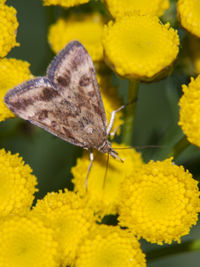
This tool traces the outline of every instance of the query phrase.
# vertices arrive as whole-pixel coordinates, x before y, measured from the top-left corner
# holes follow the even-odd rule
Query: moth
[[[90,151],[90,164],[88,174],[91,167],[93,159],[92,149],[95,149],[103,153],[107,153],[114,158],[119,158],[117,153],[112,147],[108,139],[114,120],[115,115],[117,111],[123,108],[123,106],[112,112],[110,122],[107,128],[107,123],[105,111],[97,81],[95,69],[91,58],[82,44],[77,41],[71,41],[64,49],[60,51],[47,68],[46,76],[42,77],[37,77],[21,84],[8,91],[4,99],[5,103],[10,110],[18,116],[42,128],[56,136],[68,142],[81,147]]]

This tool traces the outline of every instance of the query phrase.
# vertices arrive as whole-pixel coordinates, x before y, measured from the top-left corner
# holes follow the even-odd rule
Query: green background
[[[154,159],[164,159],[169,153],[174,144],[183,136],[181,129],[177,126],[178,116],[178,100],[182,93],[181,84],[189,82],[189,78],[176,63],[176,67],[171,76],[161,81],[149,84],[142,84],[140,85],[134,124],[134,131],[132,140],[132,144],[142,153],[145,160]],[[38,179],[39,192],[36,197],[42,198],[47,192],[59,190],[65,187],[72,188],[71,180],[70,168],[76,164],[77,157],[81,155],[82,149],[72,145],[18,118],[17,119],[7,120],[1,123],[0,138],[0,146],[15,153],[19,153],[23,157],[24,161],[30,165]],[[11,0],[6,3],[16,8],[19,25],[17,37],[20,47],[14,48],[8,56],[28,61],[31,65],[30,69],[33,75],[44,75],[46,68],[54,55],[49,46],[47,40],[47,34],[49,25],[54,22],[62,12],[61,7],[42,7],[42,0],[21,0],[11,1]],[[200,256],[198,252],[180,254],[150,262],[148,266],[156,267],[175,266],[191,266],[195,267],[200,266]],[[176,159],[176,163],[181,164],[190,170],[197,180],[200,172],[200,150],[192,145]],[[114,77],[114,83],[118,85],[119,94],[122,96],[125,102],[128,88],[128,81]],[[195,238],[200,238],[199,227],[192,227],[192,233],[181,240],[185,241]],[[143,247],[146,252],[153,248],[157,249],[159,246],[152,246],[143,241]],[[179,29],[180,38],[184,40],[185,32]],[[180,54],[183,53],[184,45],[180,48]],[[156,145],[155,149],[148,147],[150,145]]]

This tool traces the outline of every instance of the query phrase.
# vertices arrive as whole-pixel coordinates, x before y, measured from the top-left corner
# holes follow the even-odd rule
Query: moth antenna
[[[90,163],[88,169],[86,178],[85,183],[85,188],[87,192],[88,184],[88,180],[90,169],[91,171],[92,164],[94,160],[94,156],[92,150],[90,150]]]

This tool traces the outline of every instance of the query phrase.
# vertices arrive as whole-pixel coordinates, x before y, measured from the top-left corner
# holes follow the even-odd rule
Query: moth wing
[[[47,76],[55,85],[60,94],[68,101],[72,103],[76,108],[80,110],[80,114],[77,118],[82,126],[82,134],[84,135],[84,139],[93,138],[95,140],[90,142],[99,143],[95,138],[102,141],[107,138],[106,133],[106,128],[107,124],[105,112],[99,88],[97,81],[95,69],[91,58],[86,50],[82,44],[77,41],[72,41],[56,56],[49,66],[47,72]]]
[[[9,109],[14,113],[20,117],[31,122],[32,123],[61,138],[75,145],[85,147],[85,143],[81,136],[75,134],[72,130],[73,121],[69,122],[68,119],[68,114],[71,112],[74,117],[77,111],[72,109],[72,106],[68,103],[63,98],[55,88],[52,82],[48,78],[44,77],[38,77],[22,84],[9,91],[5,96],[4,100]]]

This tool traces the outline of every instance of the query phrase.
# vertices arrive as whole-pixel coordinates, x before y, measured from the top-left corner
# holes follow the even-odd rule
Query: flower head
[[[43,0],[43,2],[45,6],[54,5],[59,5],[63,7],[70,7],[86,3],[87,3],[91,0]]]
[[[180,115],[179,124],[190,142],[200,147],[200,137],[199,139],[200,133],[200,75],[195,79],[191,78],[191,81],[188,86],[184,85],[183,86],[182,85],[184,94],[182,96],[179,102],[180,110]]]
[[[72,264],[76,256],[78,246],[84,237],[88,234],[89,230],[94,223],[93,211],[89,207],[86,199],[80,197],[73,192],[68,191],[62,192],[61,191],[58,193],[48,193],[42,200],[38,200],[36,206],[33,211],[34,216],[38,217],[44,222],[46,226],[50,227],[55,230],[54,236],[57,241],[59,245],[63,267],[64,266]]]
[[[18,214],[22,215],[27,213],[31,206],[34,198],[34,193],[37,191],[35,187],[37,183],[36,178],[33,174],[31,174],[32,171],[29,165],[25,165],[21,157],[17,154],[13,155],[9,152],[7,154],[4,149],[0,149],[0,171],[1,169],[0,176],[0,217],[4,217],[10,214]]]
[[[87,194],[94,209],[97,214],[102,216],[106,214],[115,214],[117,211],[119,199],[119,190],[125,176],[128,173],[134,172],[134,169],[138,166],[142,166],[143,162],[140,154],[133,149],[123,149],[126,145],[113,144],[113,148],[122,148],[119,152],[119,156],[124,159],[124,163],[110,157],[107,170],[106,172],[107,161],[108,155],[103,154],[97,152],[94,157],[94,162],[89,174],[87,193],[85,187],[85,181],[88,167],[90,162],[88,153],[84,153],[83,157],[78,159],[76,166],[71,169],[73,176],[73,182],[75,185],[75,190],[81,195]]]
[[[31,78],[32,78],[32,76],[29,69],[30,64],[27,62],[20,60],[18,60],[13,58],[7,59],[9,58],[2,58],[4,59],[0,59],[0,71],[1,75],[0,84],[0,121],[2,121],[6,119],[7,118],[13,117],[15,116],[7,107],[4,102],[4,97],[7,91],[20,83],[21,83]]]
[[[60,18],[55,24],[50,27],[48,38],[50,44],[54,52],[58,53],[57,52],[64,48],[67,43],[73,40],[77,40],[81,42],[86,48],[88,52],[94,61],[103,59],[103,48],[101,43],[101,39],[104,25],[103,19],[99,13],[95,13],[88,15],[75,15],[71,16],[67,19]]]
[[[54,267],[59,266],[58,250],[57,245],[53,238],[53,231],[45,227],[41,221],[35,218],[13,217],[1,224],[0,231],[0,241],[1,245],[0,254],[0,266],[19,267],[25,267],[29,266],[34,267]]]
[[[141,1],[135,0],[104,0],[105,3],[109,11],[112,15],[114,17],[121,17],[125,15],[128,15],[136,13],[154,15],[161,16],[165,10],[169,8],[169,1],[167,0],[150,0],[152,1],[146,0],[139,0]]]
[[[126,231],[114,226],[99,225],[94,229],[92,230],[88,236],[81,245],[79,251],[78,256],[76,262],[77,267],[113,267],[134,267],[132,266],[144,267],[146,266],[145,257],[141,250],[139,242],[131,234]]]
[[[200,210],[200,206],[199,193],[197,183],[192,177],[192,175],[181,166],[174,165],[171,161],[173,159],[168,159],[161,162],[155,162],[151,161],[147,164],[133,172],[132,175],[127,176],[122,185],[119,215],[120,225],[130,228],[138,237],[142,237],[151,242],[162,244],[163,242],[170,243],[173,241],[180,241],[180,237],[189,233],[190,227],[196,223],[198,219],[198,213]]]
[[[175,59],[178,53],[179,38],[176,31],[171,28],[168,23],[164,25],[160,23],[158,17],[133,15],[135,16],[127,16],[114,22],[111,20],[105,28],[103,38],[103,44],[107,63],[121,76],[129,78],[134,78],[139,80],[150,81],[155,78],[165,76],[168,74],[170,66]]]
[[[16,16],[16,10],[12,7],[5,5],[1,2],[0,5],[0,33],[1,31],[0,38],[0,57],[5,57],[12,48],[16,46],[19,46],[19,43],[16,42],[16,33],[18,26],[18,24]]]
[[[179,20],[183,28],[184,28],[191,33],[197,36],[198,37],[200,37],[200,5],[199,1],[195,0],[179,0],[177,4],[177,9]]]

